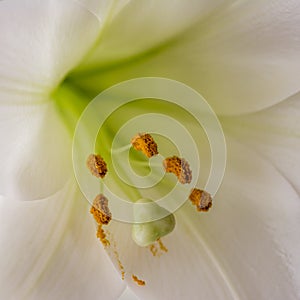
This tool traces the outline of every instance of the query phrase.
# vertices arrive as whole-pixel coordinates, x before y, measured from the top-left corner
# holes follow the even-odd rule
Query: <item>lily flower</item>
[[[300,299],[300,245],[298,229],[300,224],[299,140],[300,4],[294,0],[248,1],[221,0],[181,1],[172,0],[160,1],[124,0],[120,1],[81,0],[13,0],[0,2],[0,96],[1,144],[0,193],[1,217],[0,240],[0,299],[118,299],[127,285],[141,299]],[[223,182],[213,200],[213,207],[207,212],[200,212],[188,201],[166,219],[155,220],[147,234],[131,224],[112,220],[104,233],[110,244],[104,248],[95,235],[95,223],[90,213],[91,205],[82,193],[75,178],[72,165],[72,141],[77,123],[84,110],[98,94],[117,83],[138,77],[164,77],[184,83],[202,95],[217,114],[224,131],[227,147],[227,165]],[[107,152],[117,125],[136,112],[146,113],[151,106],[146,101],[142,104],[133,102],[124,115],[116,115],[103,129],[105,143],[97,145],[97,150]],[[139,197],[139,189],[134,186],[124,190],[112,176],[109,184],[131,198]],[[193,128],[195,122],[176,108],[171,114],[182,123]],[[200,152],[209,155],[201,134],[194,139]],[[174,149],[158,143],[159,152]],[[157,113],[164,113],[169,109],[158,104]],[[200,170],[208,173],[207,158]],[[159,233],[153,242],[152,232]],[[103,110],[111,106],[107,100]],[[196,185],[204,184],[201,178]],[[194,103],[195,112],[200,108]],[[141,158],[142,153],[133,154]]]

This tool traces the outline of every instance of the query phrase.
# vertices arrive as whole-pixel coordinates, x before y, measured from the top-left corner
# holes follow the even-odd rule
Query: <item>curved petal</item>
[[[71,140],[66,128],[62,122],[56,109],[53,101],[32,105],[10,105],[2,106],[0,112],[0,134],[2,142],[0,151],[1,157],[0,180],[0,194],[6,196],[12,197],[19,200],[31,200],[44,198],[49,196],[63,187],[72,174],[71,161]]]
[[[298,299],[300,295],[300,261],[299,256],[300,244],[298,235],[300,206],[299,197],[284,178],[279,174],[273,166],[258,157],[255,153],[229,139],[229,156],[227,173],[224,182],[215,199],[213,207],[209,213],[197,213],[194,208],[188,203],[176,213],[177,225],[175,231],[162,240],[169,251],[158,257],[153,257],[149,249],[137,247],[132,241],[130,234],[130,225],[126,228],[124,224],[114,224],[111,228],[117,242],[120,259],[125,266],[126,276],[129,285],[141,299],[270,299]],[[132,273],[146,281],[146,286],[139,286],[133,282],[130,277]]]
[[[48,0],[44,1],[34,0],[11,0],[13,1],[0,1],[0,30],[1,34],[0,47],[0,79],[1,101],[13,101],[9,98],[11,93],[21,93],[20,97],[14,100],[24,102],[27,98],[27,93],[34,94],[45,94],[50,91],[61,81],[68,71],[74,67],[81,59],[94,42],[98,35],[101,24],[97,18],[83,6],[72,0],[62,1],[56,0],[52,1]]]
[[[1,207],[0,252],[0,287],[0,299],[40,299],[53,300],[72,299],[77,300],[88,299],[95,299],[95,294],[100,299],[117,299],[124,287],[118,275],[102,247],[98,242],[95,236],[95,228],[94,223],[88,211],[88,203],[78,191],[75,182],[70,182],[62,190],[50,198],[40,202],[22,202],[8,201],[1,199],[0,203]]]
[[[299,123],[300,117],[300,92],[292,97],[268,109],[256,113],[232,117],[221,118],[222,124],[226,132],[237,139],[242,143],[248,147],[254,150],[265,159],[271,162],[277,169],[290,183],[300,196],[300,183],[299,179],[300,165],[300,127]]]
[[[118,300],[139,300],[135,294],[127,287],[123,293],[119,298]]]
[[[300,62],[299,58],[300,42],[299,38],[300,6],[299,2],[294,0],[276,0],[272,1],[264,0],[253,1],[230,1],[220,6],[199,22],[192,26],[172,41],[165,41],[165,45],[154,48],[138,56],[122,61],[117,61],[111,66],[104,66],[105,61],[100,58],[105,57],[104,50],[98,58],[104,67],[80,74],[74,74],[73,79],[77,84],[87,89],[104,88],[117,82],[140,76],[156,76],[172,78],[183,82],[198,90],[207,100],[219,114],[235,114],[260,110],[275,104],[299,91]],[[152,35],[159,36],[161,31],[144,30],[142,34],[137,30],[139,34],[133,35],[136,40],[151,39]],[[131,24],[131,18],[117,18],[110,28],[125,28]],[[118,39],[120,34],[112,34],[103,37],[101,41],[102,49]],[[150,17],[154,20],[161,15],[154,11]],[[124,43],[116,51],[122,52]],[[183,11],[188,16],[192,15],[190,11]]]
[[[96,47],[89,57],[77,68],[77,71],[81,71],[93,69],[100,66],[106,66],[117,61],[127,60],[159,45],[183,32],[190,26],[200,19],[202,19],[224,0],[204,0],[200,1],[196,0],[189,1],[175,0],[167,0],[159,2],[132,0],[123,0],[121,1],[115,1],[110,10],[110,15],[107,20],[100,39]],[[99,9],[95,6],[93,10],[96,14]]]
[[[300,245],[298,232],[300,207],[299,196],[286,179],[268,162],[246,147],[228,138],[228,154],[227,172],[222,186],[217,195],[214,208],[202,224],[204,238],[213,250],[220,264],[235,288],[239,298],[272,299],[298,299],[300,295],[300,259],[299,255]],[[198,219],[194,219],[194,224]]]

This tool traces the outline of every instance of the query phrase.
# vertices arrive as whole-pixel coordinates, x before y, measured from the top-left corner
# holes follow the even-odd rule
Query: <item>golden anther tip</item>
[[[90,154],[87,159],[86,164],[88,168],[92,174],[93,175],[99,178],[104,178],[107,172],[107,166],[104,160],[100,155]]]
[[[131,143],[134,149],[138,151],[141,151],[149,158],[153,156],[158,154],[158,148],[153,138],[150,134],[144,133],[146,134],[139,134],[132,138]]]
[[[183,158],[180,158],[176,156],[171,157],[167,158],[163,161],[163,165],[166,171],[166,172],[175,174],[179,181],[179,182],[183,184],[190,183],[192,179],[192,172],[187,161]]]
[[[194,188],[191,193],[189,197],[189,198],[191,201],[196,207],[198,211],[202,211],[207,212],[212,206],[212,199],[211,195],[207,192],[206,191],[195,188]]]
[[[93,202],[93,206],[91,207],[90,212],[94,217],[94,218],[99,225],[101,224],[106,225],[109,223],[112,217],[111,213],[108,207],[108,200],[103,194],[99,194],[94,200]]]

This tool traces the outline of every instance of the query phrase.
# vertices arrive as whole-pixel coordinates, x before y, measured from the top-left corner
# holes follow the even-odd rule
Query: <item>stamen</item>
[[[179,181],[179,182],[183,184],[190,183],[192,179],[192,171],[191,171],[188,163],[184,158],[180,158],[176,156],[171,157],[167,158],[163,161],[163,165],[166,171],[166,172],[175,174]]]
[[[141,286],[145,286],[145,281],[138,278],[137,276],[133,275],[132,276],[133,281],[137,283],[137,284]]]
[[[198,211],[202,211],[207,212],[210,208],[212,205],[212,199],[211,195],[207,192],[206,191],[194,188],[191,193],[189,197],[190,201],[191,199],[192,204],[196,205]]]
[[[108,200],[103,194],[99,194],[94,200],[93,202],[93,206],[91,207],[90,212],[94,217],[94,218],[99,225],[107,225],[110,221],[112,217],[111,213],[108,207]]]
[[[142,134],[138,133],[134,138],[132,138],[131,142],[134,149],[138,151],[141,151],[149,158],[153,156],[158,154],[158,148],[153,138],[150,134],[144,133],[146,134]]]
[[[104,178],[107,172],[107,166],[103,158],[100,155],[90,154],[87,159],[86,164],[88,168],[92,174],[93,175],[99,178]]]

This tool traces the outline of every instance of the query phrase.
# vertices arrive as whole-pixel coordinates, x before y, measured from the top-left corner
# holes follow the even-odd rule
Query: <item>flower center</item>
[[[147,247],[148,245],[153,256],[159,256],[162,252],[166,253],[169,251],[160,239],[173,231],[176,223],[175,216],[164,208],[158,205],[156,202],[149,199],[142,198],[135,202],[133,209],[133,213],[136,223],[132,224],[132,237],[136,244],[141,247]],[[97,224],[97,237],[106,249],[113,247],[111,252],[119,267],[123,280],[125,277],[125,269],[120,260],[115,241],[111,241],[112,237],[111,233],[102,227],[108,225],[112,219],[112,214],[109,208],[109,200],[102,194],[98,194],[94,200],[90,212],[93,216]],[[163,160],[161,167],[168,173],[173,173],[181,184],[186,184],[191,182],[192,174],[189,164],[184,158],[180,158],[176,156],[172,156]],[[132,148],[136,151],[141,151],[148,159],[159,154],[157,144],[149,133],[140,133],[131,139]],[[102,156],[98,154],[92,154],[87,157],[86,165],[92,175],[104,181],[105,176],[108,171],[107,165]],[[198,211],[208,211],[212,204],[212,198],[206,191],[194,188],[191,192],[189,198],[191,202],[195,205]],[[140,286],[144,286],[146,282],[135,275],[131,273],[131,279]],[[143,220],[147,220],[156,215],[165,215],[165,217],[149,222],[143,222]],[[139,204],[148,203],[147,209]]]
[[[125,269],[119,257],[114,236],[110,230],[118,220],[131,223],[132,239],[138,246],[144,249],[149,249],[154,257],[168,252],[165,236],[172,233],[176,225],[175,212],[188,198],[199,212],[208,211],[212,205],[212,198],[207,192],[196,188],[197,182],[202,182],[199,178],[200,162],[198,149],[200,142],[198,128],[202,126],[208,136],[215,136],[215,127],[219,125],[212,116],[207,117],[208,108],[201,109],[197,102],[197,114],[192,114],[194,100],[188,101],[189,97],[183,97],[184,93],[173,93],[174,101],[167,101],[165,94],[165,80],[162,91],[163,97],[152,92],[158,88],[157,82],[150,88],[149,93],[144,93],[148,86],[138,84],[138,91],[143,91],[142,95],[132,92],[131,80],[128,89],[126,84],[109,89],[95,98],[83,113],[82,110],[91,99],[82,95],[82,91],[75,91],[74,85],[68,90],[68,81],[59,89],[58,97],[61,101],[61,111],[65,114],[64,119],[73,121],[73,133],[78,117],[82,114],[76,128],[73,149],[73,163],[75,174],[82,191],[89,201],[94,200],[90,211],[97,224],[97,236],[103,245],[114,258],[124,279],[125,275]],[[118,206],[122,201],[131,203],[128,206],[132,216],[120,215],[123,209]],[[147,175],[146,181],[137,180],[145,176],[145,171],[163,176],[159,178],[159,184]],[[194,150],[190,139],[184,137],[197,130],[197,137]],[[147,284],[143,280],[131,273],[130,278],[140,285]],[[176,203],[172,206],[163,205],[164,197]],[[68,116],[68,111],[77,112],[77,119]],[[77,103],[81,103],[73,110],[72,105],[68,108],[67,103]],[[212,184],[207,187],[213,194],[216,184]],[[214,149],[220,145],[212,139]],[[215,158],[219,158],[215,150],[211,155]],[[135,133],[148,131],[154,134],[154,138],[148,133]],[[201,164],[201,175],[206,170]],[[171,126],[169,119],[177,120]],[[85,168],[85,159],[90,175]],[[187,130],[182,129],[182,124],[186,125]],[[209,176],[213,178],[215,174],[209,172]],[[161,142],[168,139],[168,145]],[[197,123],[193,121],[205,119]],[[151,185],[143,184],[150,181]],[[82,101],[84,97],[87,101]],[[185,101],[190,105],[185,105]]]
[[[175,227],[175,218],[173,214],[150,199],[142,198],[135,202],[133,209],[133,213],[135,222],[132,226],[132,235],[133,239],[138,245],[143,247],[151,245],[173,231]],[[172,156],[163,160],[161,167],[168,173],[173,173],[181,184],[186,184],[191,182],[192,178],[192,172],[188,163],[184,158],[180,158],[176,156]],[[157,144],[149,133],[140,133],[131,139],[131,146],[137,151],[142,151],[145,156],[149,158],[159,154]],[[91,212],[99,226],[106,225],[111,221],[112,215],[108,207],[108,199],[102,194],[98,194],[94,200]],[[108,170],[107,165],[103,158],[98,154],[92,154],[88,156],[86,164],[92,175],[103,180]],[[212,198],[208,193],[202,190],[194,188],[191,192],[189,198],[196,207],[198,211],[208,211],[212,204]],[[151,217],[158,215],[163,217],[157,220]],[[149,204],[147,206],[139,205],[145,203]],[[154,220],[150,222],[145,222],[145,220],[150,220]]]

